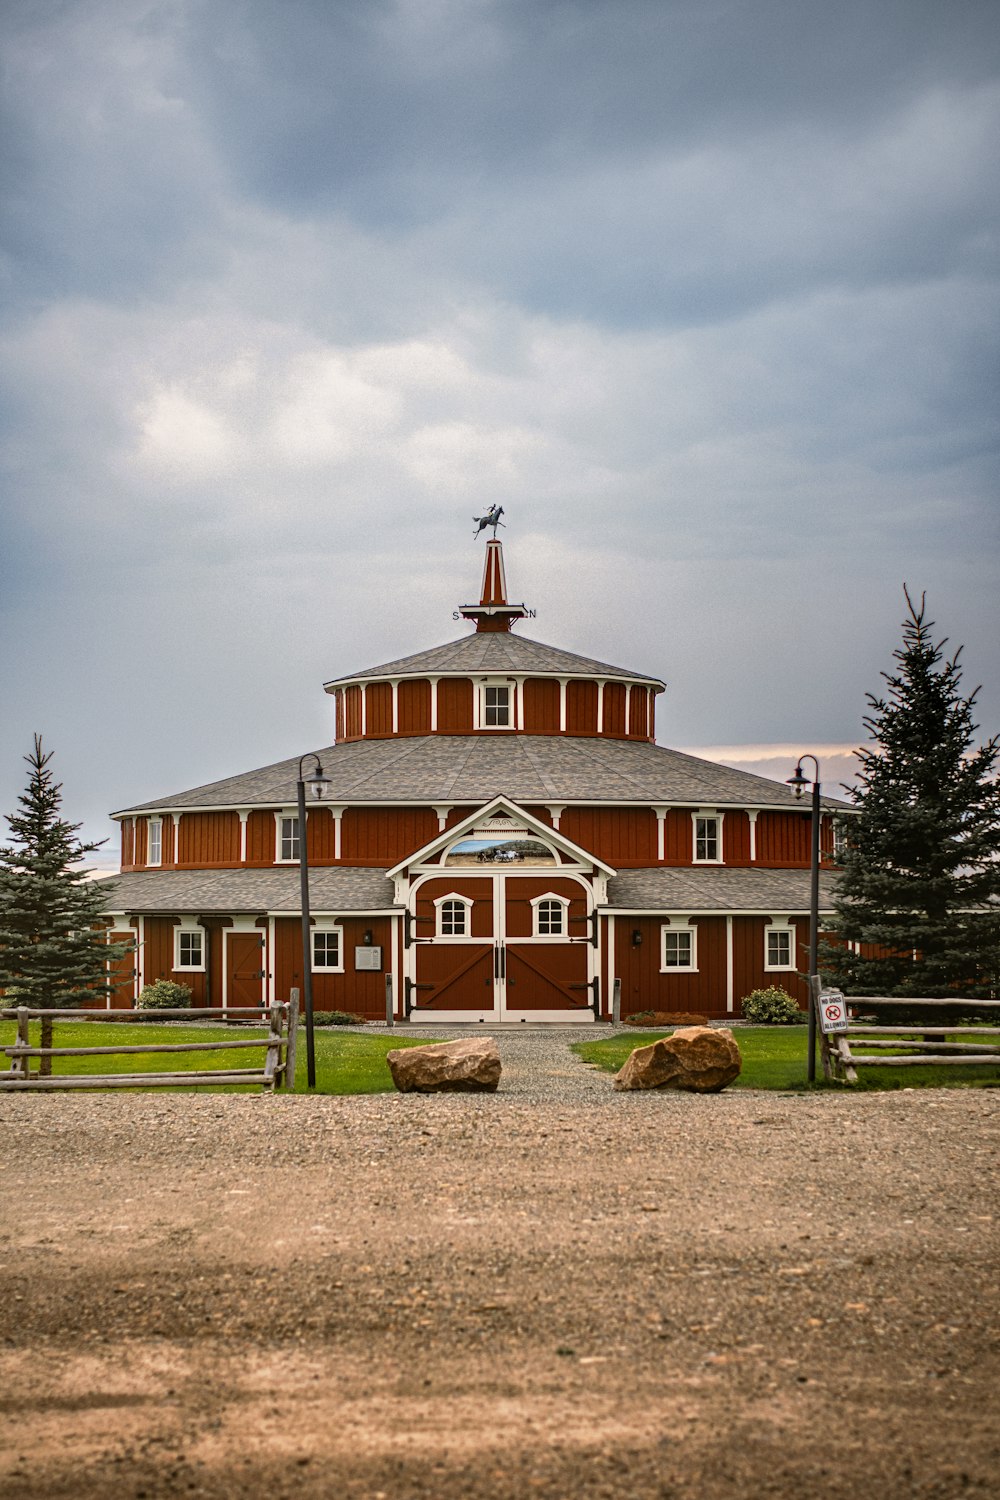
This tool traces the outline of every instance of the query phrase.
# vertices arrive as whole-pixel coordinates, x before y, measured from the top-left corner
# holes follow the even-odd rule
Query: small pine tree
[[[108,885],[89,882],[78,863],[105,841],[83,845],[76,837],[81,824],[72,825],[61,819],[61,784],[54,783],[49,764],[53,754],[43,752],[41,736],[35,735],[33,753],[24,757],[31,770],[26,791],[19,798],[20,811],[8,816],[12,845],[0,848],[0,990],[5,991],[7,1002],[38,1009],[67,1008],[106,998],[109,991],[108,961],[122,957],[127,946],[106,944],[103,915],[107,908]]]
[[[918,609],[904,588],[908,612],[896,671],[882,674],[889,688],[884,696],[867,695],[871,713],[863,719],[873,745],[860,751],[859,785],[847,789],[859,813],[844,820],[845,843],[832,927],[841,943],[875,947],[877,956],[865,956],[839,945],[824,945],[823,971],[851,993],[938,997],[950,994],[989,997],[1000,979],[1000,787],[995,776],[1000,745],[996,737],[974,750],[973,705],[979,689],[961,696],[960,647],[949,660],[942,653],[947,640],[934,641],[923,595]]]

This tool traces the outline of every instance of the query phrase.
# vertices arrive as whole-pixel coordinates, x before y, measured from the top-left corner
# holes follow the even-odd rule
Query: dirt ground
[[[491,1497],[915,1496],[996,1496],[999,1487],[996,1149],[1000,1094],[971,1091],[804,1097],[729,1092],[717,1097],[611,1094],[597,1101],[460,1096],[332,1099],[110,1094],[0,1098],[3,1171],[0,1491],[14,1497]]]

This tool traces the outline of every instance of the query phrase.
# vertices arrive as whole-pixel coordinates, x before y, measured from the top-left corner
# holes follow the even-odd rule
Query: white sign
[[[821,991],[819,998],[819,1014],[821,1030],[826,1035],[845,1032],[850,1028],[847,1010],[847,1002],[843,993],[835,989],[826,989]]]
[[[382,967],[382,946],[357,946],[354,951],[355,959],[355,970],[360,971],[380,971]]]

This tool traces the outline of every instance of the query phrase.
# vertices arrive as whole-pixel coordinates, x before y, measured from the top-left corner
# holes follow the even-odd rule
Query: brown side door
[[[262,1005],[264,972],[263,953],[264,935],[259,933],[228,933],[226,939],[228,969],[227,980],[227,1005],[235,1009]]]

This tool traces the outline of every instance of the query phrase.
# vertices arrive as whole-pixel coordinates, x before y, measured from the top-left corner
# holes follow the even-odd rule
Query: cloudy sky
[[[537,612],[533,637],[666,677],[658,739],[780,773],[796,750],[820,748],[827,765],[860,737],[864,700],[899,640],[903,582],[926,592],[941,633],[966,644],[967,686],[980,682],[983,730],[1000,729],[997,659],[997,178],[1000,12],[990,0],[324,0],[5,0],[4,27],[3,486],[0,544],[0,811],[13,807],[34,730],[55,750],[69,813],[100,838],[108,811],[331,742],[324,679],[453,637],[452,608],[476,595],[482,562],[469,519],[495,500],[505,505],[508,582]]]

